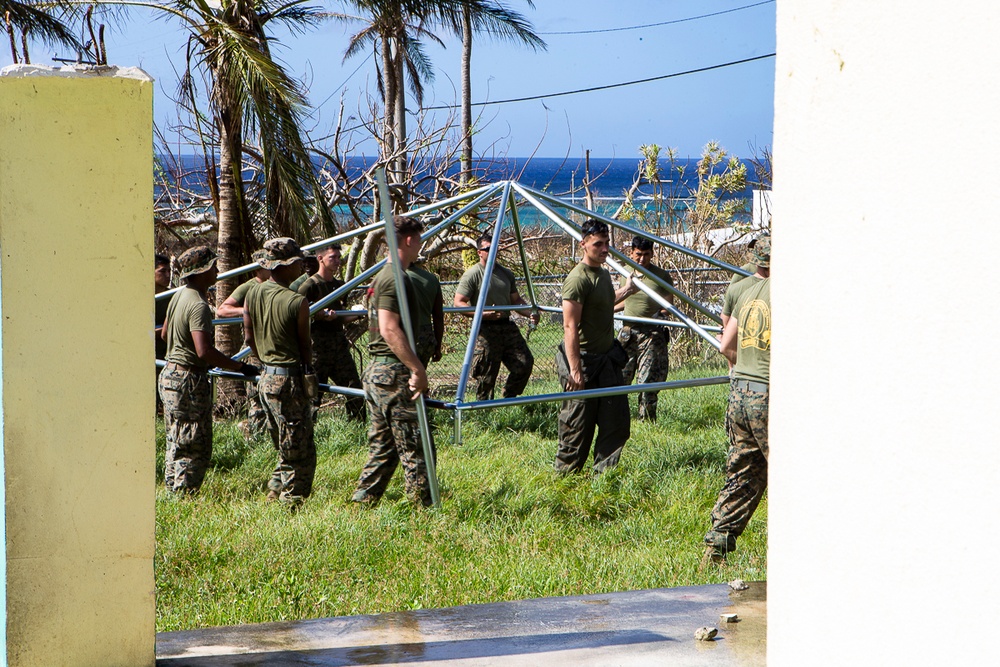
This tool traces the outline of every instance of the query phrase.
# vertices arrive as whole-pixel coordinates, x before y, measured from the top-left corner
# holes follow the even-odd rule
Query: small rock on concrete
[[[720,617],[721,622],[726,623],[737,623],[740,619],[736,613],[728,613],[724,614],[721,614]]]
[[[718,629],[713,627],[706,627],[697,628],[694,634],[694,638],[699,641],[711,641],[718,635]]]
[[[740,591],[748,589],[749,585],[744,581],[740,579],[736,579],[728,583],[729,587],[735,591]]]

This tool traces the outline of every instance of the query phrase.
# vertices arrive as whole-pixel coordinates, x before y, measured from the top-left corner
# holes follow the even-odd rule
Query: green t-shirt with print
[[[290,367],[303,363],[303,356],[298,337],[298,313],[305,300],[303,296],[269,279],[248,292],[246,297],[245,308],[253,326],[253,333],[259,359],[266,365]]]
[[[511,305],[510,295],[517,290],[515,276],[510,270],[496,263],[491,277],[486,299],[486,305]],[[464,273],[456,290],[457,294],[467,297],[473,306],[477,303],[480,293],[486,268],[481,264],[476,264]],[[504,312],[504,318],[508,318],[510,313]]]
[[[165,361],[205,369],[209,367],[197,357],[192,335],[193,331],[213,332],[213,314],[210,307],[195,288],[185,287],[174,294],[169,303],[166,314],[167,337]]]
[[[628,297],[624,302],[624,316],[649,318],[654,317],[664,308],[644,292],[640,291]],[[672,278],[666,270],[651,264],[647,270],[671,285],[675,284]],[[670,292],[656,284],[651,280],[646,279],[645,284],[653,289],[656,293],[665,298],[669,296]],[[642,275],[637,272],[636,276],[642,280]]]
[[[389,345],[381,335],[379,330],[378,311],[385,310],[396,313],[400,313],[393,271],[391,264],[386,264],[372,282],[369,303],[369,343],[368,347],[370,356],[382,356],[396,358]],[[415,325],[418,318],[417,309],[417,299],[413,284],[406,271],[403,275],[411,321]]]
[[[573,301],[582,304],[579,330],[580,351],[590,353],[603,354],[610,350],[614,342],[614,329],[613,322],[615,291],[609,271],[600,266],[594,268],[582,262],[571,270],[562,286],[562,299]]]
[[[742,279],[730,284],[725,293],[723,300],[722,314],[731,317],[735,309],[736,301],[745,289],[763,279],[753,275],[751,276],[737,276]],[[752,270],[756,271],[755,265]]]
[[[771,324],[770,297],[770,278],[739,281],[738,285],[747,285],[739,292],[732,314],[738,321],[737,348],[737,360],[732,377],[767,383],[769,379]]]

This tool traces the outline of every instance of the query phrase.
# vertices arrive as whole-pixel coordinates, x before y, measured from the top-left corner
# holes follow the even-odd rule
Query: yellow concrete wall
[[[141,72],[59,75],[34,69],[7,68],[0,78],[0,308],[2,312],[2,429],[6,499],[7,657],[10,666],[141,666],[154,664],[154,404],[152,318],[152,81]]]
[[[1000,619],[1000,581],[995,566],[996,509],[1000,502],[1000,437],[997,430],[997,373],[1000,351],[993,338],[997,299],[994,277],[1000,243],[1000,216],[995,201],[1000,175],[999,87],[1000,53],[996,47],[1000,3],[974,0],[946,5],[895,0],[780,1],[778,5],[774,150],[773,337],[771,375],[768,591],[768,665],[997,665],[995,643],[984,638]]]

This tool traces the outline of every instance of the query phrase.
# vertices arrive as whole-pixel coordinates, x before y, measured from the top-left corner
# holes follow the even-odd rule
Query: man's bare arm
[[[244,307],[231,297],[228,297],[216,310],[216,316],[219,318],[223,318],[242,317],[244,313]]]
[[[736,363],[737,359],[737,347],[738,323],[736,317],[730,317],[724,328],[722,335],[720,353],[724,355],[730,363],[730,367]]]
[[[564,299],[562,302],[564,335],[563,342],[570,373],[567,383],[567,391],[581,390],[585,387],[579,343],[579,324],[581,319],[583,305],[578,302]]]
[[[297,333],[300,351],[302,355],[302,363],[307,366],[311,366],[312,360],[312,343],[311,339],[309,306],[307,300],[303,300],[300,305],[297,320]]]
[[[192,331],[191,333],[196,353],[199,359],[211,367],[217,367],[239,372],[243,367],[243,363],[232,359],[224,354],[214,347],[213,336],[212,331]]]
[[[256,345],[254,335],[253,324],[248,313],[244,308],[243,319],[243,323],[245,335],[244,341],[246,346],[250,347],[253,354],[256,358],[260,358]]]

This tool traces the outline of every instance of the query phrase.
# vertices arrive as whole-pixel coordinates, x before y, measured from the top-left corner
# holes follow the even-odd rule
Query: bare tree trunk
[[[462,136],[460,184],[465,185],[469,182],[471,176],[473,147],[472,138],[471,89],[471,71],[472,40],[471,9],[467,6],[463,6],[462,29],[461,88],[461,126]]]
[[[403,184],[408,181],[407,168],[407,152],[406,109],[406,96],[405,92],[406,72],[403,60],[403,54],[398,44],[395,53],[395,62],[397,79],[395,108],[394,106],[397,148],[397,154],[395,168],[396,176],[393,182]]]
[[[396,151],[395,128],[394,118],[395,114],[397,90],[397,77],[390,38],[383,38],[382,43],[383,73],[384,100],[383,109],[383,128],[382,147],[383,160],[388,160],[389,156],[394,155]]]
[[[242,120],[239,111],[222,102],[218,122],[220,137],[220,161],[218,225],[218,264],[220,273],[242,265],[244,251],[244,222],[243,187],[241,175],[242,157]],[[218,379],[216,410],[228,416],[235,414],[245,393],[244,382]],[[242,348],[243,338],[240,325],[224,325],[215,328],[215,343],[217,348],[229,357]],[[216,283],[216,306],[226,300],[235,287],[235,279]],[[228,101],[222,92],[223,102]]]

